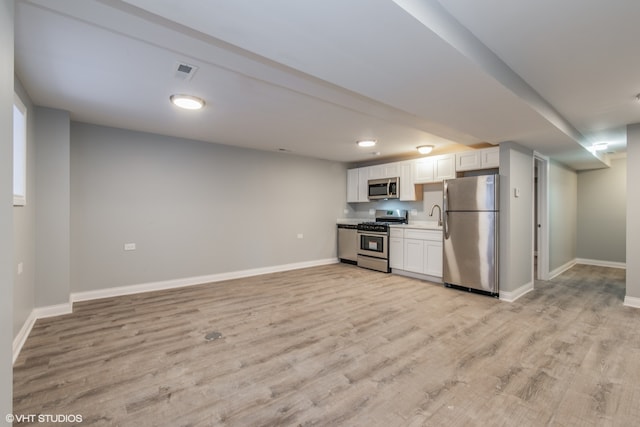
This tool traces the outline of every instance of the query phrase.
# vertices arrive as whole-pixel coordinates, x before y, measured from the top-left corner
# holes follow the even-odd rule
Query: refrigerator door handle
[[[448,220],[448,182],[445,180],[443,184],[443,213],[442,211],[443,219],[443,233],[444,239],[449,239]]]

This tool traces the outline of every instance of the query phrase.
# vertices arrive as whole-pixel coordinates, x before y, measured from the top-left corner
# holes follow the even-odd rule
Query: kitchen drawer
[[[390,230],[390,237],[395,238],[403,238],[404,236],[404,230],[401,228],[397,228],[391,227]]]
[[[428,230],[406,229],[404,231],[404,238],[407,239],[428,240],[431,241],[442,241],[442,231]]]

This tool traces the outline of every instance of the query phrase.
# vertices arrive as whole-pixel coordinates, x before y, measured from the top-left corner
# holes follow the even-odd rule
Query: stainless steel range
[[[365,222],[357,225],[358,247],[357,265],[366,268],[387,273],[390,272],[389,263],[389,225],[407,223],[408,219],[407,210],[375,210],[375,222]]]

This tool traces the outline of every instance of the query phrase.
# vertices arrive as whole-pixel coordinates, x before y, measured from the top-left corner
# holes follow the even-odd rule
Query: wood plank
[[[640,311],[623,306],[624,270],[579,265],[550,282],[536,282],[536,290],[512,304],[401,276],[378,273],[347,265],[330,265],[183,288],[76,303],[72,314],[37,321],[14,367],[14,413],[82,414],[85,426],[226,425],[246,426],[289,425],[409,426],[453,425],[634,425],[640,417]],[[213,330],[222,333],[220,338],[209,342],[204,337]]]

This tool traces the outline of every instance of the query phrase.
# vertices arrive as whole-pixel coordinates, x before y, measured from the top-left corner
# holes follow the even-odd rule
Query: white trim
[[[626,263],[620,262],[607,261],[581,258],[577,258],[576,261],[577,264],[591,265],[595,266],[615,268],[626,269]]]
[[[43,307],[39,307],[34,309],[37,319],[52,317],[68,314],[72,313],[72,303],[70,302],[68,303],[60,304],[56,305]]]
[[[623,305],[626,306],[636,308],[640,308],[640,298],[634,297],[625,296]]]
[[[105,298],[154,291],[191,286],[260,275],[325,265],[334,264],[340,261],[336,258],[331,258],[320,260],[303,262],[267,267],[208,275],[154,282],[88,291],[75,293],[71,293],[71,301],[74,302]]]
[[[549,245],[549,181],[549,157],[543,155],[534,151],[534,169],[537,160],[542,168],[538,170],[538,210],[537,215],[540,228],[538,228],[534,224],[534,233],[538,233],[537,279],[542,280],[550,280],[551,273],[549,270],[549,254],[550,250]],[[535,210],[535,201],[533,204]]]
[[[224,273],[150,283],[76,293],[71,293],[71,302],[57,305],[34,308],[13,341],[13,362],[14,364],[37,319],[58,316],[72,313],[73,309],[72,302],[83,301],[160,290],[183,287],[266,274],[338,263],[338,258],[329,258],[327,259],[303,262]]]
[[[13,341],[13,362],[14,364],[37,319],[58,316],[72,313],[72,302],[104,298],[160,290],[183,287],[272,273],[325,265],[334,264],[340,261],[336,258],[327,259],[289,264],[210,275],[148,283],[128,286],[76,293],[71,293],[71,302],[50,306],[34,308]],[[619,268],[626,268],[624,263],[583,259],[577,259],[567,263],[551,272],[553,278],[574,266],[578,263],[583,264]],[[530,282],[511,292],[500,291],[499,300],[507,302],[513,302],[534,289],[534,283]],[[434,277],[415,274],[401,270],[393,270],[398,274],[419,279],[432,281],[437,284],[438,281],[428,279],[440,279]],[[626,296],[623,305],[640,309],[640,298]]]
[[[513,302],[528,293],[534,290],[534,282],[530,282],[512,291],[508,292],[500,290],[499,293],[499,300],[507,302]]]
[[[18,333],[15,337],[13,341],[13,357],[12,364],[14,364],[17,358],[37,319],[36,316],[35,309],[31,311],[31,312],[25,321],[22,327]]]
[[[14,151],[13,158],[13,182],[12,186],[13,190],[13,206],[26,206],[27,180],[27,150],[28,112],[24,103],[18,94],[14,92],[13,113],[13,134],[12,142]],[[15,110],[17,110],[21,116],[20,125],[17,129]],[[16,141],[20,141],[18,147],[16,147]],[[16,174],[20,175],[16,180]],[[19,135],[19,139],[15,138]]]
[[[557,268],[549,272],[549,276],[548,280],[551,280],[568,270],[575,266],[578,260],[574,259]]]
[[[22,327],[16,336],[13,341],[13,356],[12,365],[16,361],[22,348],[32,329],[37,319],[52,317],[60,315],[70,314],[72,311],[72,303],[65,303],[62,304],[44,307],[34,308],[25,321]]]

